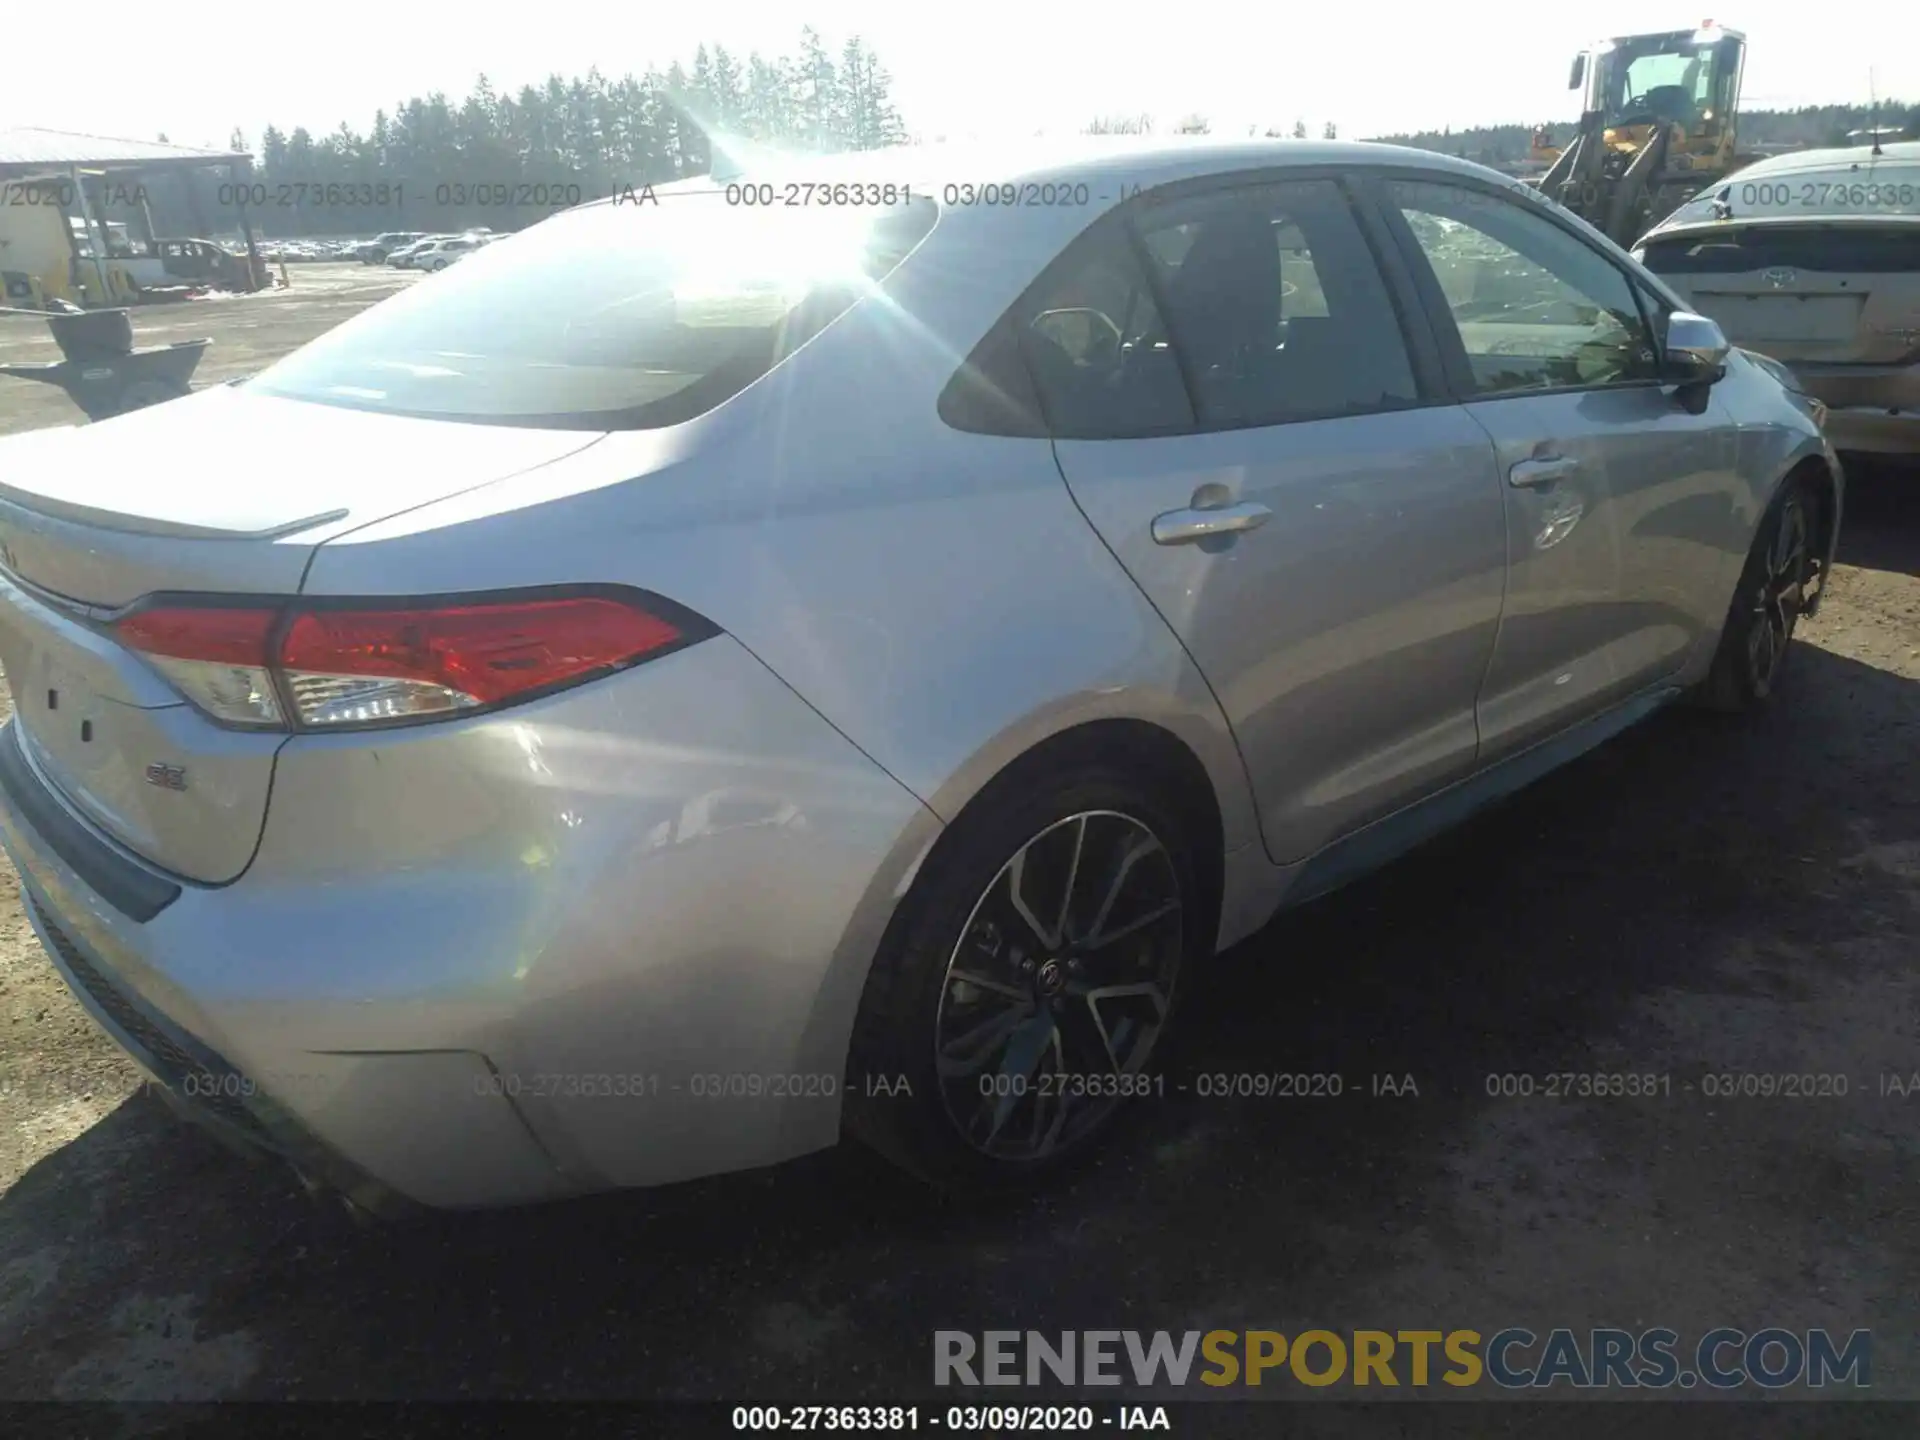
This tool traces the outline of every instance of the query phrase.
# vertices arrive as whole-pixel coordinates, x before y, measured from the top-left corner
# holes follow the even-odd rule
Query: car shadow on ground
[[[1857,457],[1847,462],[1848,486],[1839,557],[1841,563],[1871,569],[1920,576],[1920,461],[1902,466]]]
[[[1796,1119],[1701,1119],[1679,1101],[1543,1112],[1489,1094],[1490,1076],[1633,1070],[1684,1077],[1763,1056],[1752,1035],[1706,1054],[1686,1029],[1697,999],[1715,1016],[1815,1003],[1827,987],[1892,985],[1893,953],[1913,954],[1920,841],[1919,704],[1912,682],[1809,645],[1796,652],[1792,702],[1752,722],[1665,714],[1373,878],[1272,924],[1205,973],[1167,1068],[1169,1090],[1086,1172],[1037,1198],[941,1204],[859,1150],[671,1189],[367,1231],[334,1223],[277,1168],[246,1165],[139,1093],[30,1170],[0,1202],[0,1394],[93,1397],[932,1397],[932,1330],[1237,1327],[1262,1323],[1449,1327],[1535,1321],[1685,1324],[1768,1302],[1780,1323],[1819,1324],[1797,1297],[1814,1287],[1862,1325],[1915,1319],[1805,1257],[1873,1233],[1872,1287],[1915,1295],[1920,1263],[1903,1199],[1920,1173],[1908,1151],[1846,1145]],[[1340,1097],[1218,1099],[1199,1076],[1339,1075]],[[1728,1256],[1729,1234],[1759,1239],[1759,1254]]]

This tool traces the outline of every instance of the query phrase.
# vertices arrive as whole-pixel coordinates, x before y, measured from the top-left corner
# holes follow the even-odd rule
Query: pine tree
[[[713,48],[709,82],[713,117],[718,124],[731,131],[739,127],[745,108],[744,80],[739,65],[724,47],[715,44]]]
[[[364,135],[344,122],[320,141],[303,128],[288,134],[270,125],[260,130],[255,175],[270,183],[386,182],[399,184],[406,195],[405,210],[376,218],[364,206],[328,208],[318,204],[252,217],[272,235],[368,234],[372,225],[448,230],[472,224],[515,229],[545,216],[505,210],[489,197],[521,184],[542,185],[586,199],[706,171],[712,160],[707,126],[759,141],[823,149],[865,149],[902,142],[908,132],[891,95],[892,80],[871,47],[856,36],[831,52],[818,31],[808,28],[789,57],[749,54],[743,61],[716,44],[700,46],[689,62],[609,80],[596,69],[577,77],[552,76],[502,96],[482,74],[466,96],[451,100],[438,92],[406,99],[377,111]],[[172,187],[161,187],[154,196],[155,223],[163,232],[189,225]],[[1153,122],[1145,115],[1106,122],[1119,133],[1150,133]],[[244,133],[236,130],[231,148],[245,154]],[[464,186],[470,204],[453,203]]]
[[[890,99],[891,77],[880,66],[871,49],[857,36],[847,42],[843,50],[840,73],[843,102],[843,139],[852,149],[871,149],[900,143],[905,137],[904,126]]]
[[[837,78],[832,60],[818,32],[808,27],[802,30],[800,54],[790,70],[790,88],[794,98],[793,116],[798,137],[804,146],[820,150],[837,148]]]

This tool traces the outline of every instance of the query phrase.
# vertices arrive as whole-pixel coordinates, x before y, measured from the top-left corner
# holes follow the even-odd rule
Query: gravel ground
[[[0,910],[0,1396],[106,1399],[572,1397],[931,1398],[933,1328],[1530,1328],[1669,1325],[1689,1338],[1714,1326],[1873,1329],[1875,1394],[1920,1399],[1919,1099],[1881,1093],[1920,1070],[1920,479],[1861,474],[1827,611],[1805,628],[1783,703],[1755,723],[1664,715],[1372,880],[1272,926],[1225,958],[1198,989],[1179,1066],[1210,1071],[1339,1071],[1348,1081],[1340,1100],[1155,1101],[1100,1164],[1061,1190],[1021,1202],[943,1209],[857,1151],[664,1191],[367,1232],[334,1223],[274,1168],[246,1164],[167,1114],[65,992],[11,898]],[[1667,1072],[1667,1098],[1572,1101],[1488,1096],[1490,1073]],[[1844,1099],[1707,1098],[1702,1077],[1740,1071],[1846,1075]],[[288,331],[352,297],[307,299],[300,271],[292,294],[224,304]],[[1371,1075],[1411,1076],[1419,1094],[1373,1098]],[[1858,1411],[1832,1434],[1869,1433]]]
[[[136,348],[143,349],[201,337],[214,339],[191,379],[196,388],[248,375],[395,291],[425,278],[416,272],[349,264],[288,265],[289,287],[247,296],[156,304],[136,308],[132,315]],[[85,418],[60,389],[49,384],[0,375],[0,435],[58,425],[79,424]],[[38,363],[59,361],[62,357],[43,320],[20,315],[0,316],[0,363]]]

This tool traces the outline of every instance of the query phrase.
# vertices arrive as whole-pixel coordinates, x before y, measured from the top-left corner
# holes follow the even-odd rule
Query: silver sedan
[[[16,711],[0,738],[0,826],[46,949],[92,1014],[188,1112],[364,1205],[496,1206],[759,1166],[857,1136],[942,1186],[1027,1182],[1072,1161],[1169,1080],[1157,1066],[1188,980],[1216,952],[1682,697],[1743,711],[1775,698],[1797,619],[1818,604],[1840,524],[1843,475],[1810,403],[1593,230],[1494,172],[1431,154],[1363,144],[1082,144],[1061,150],[893,151],[635,191],[546,220],[348,322],[253,378],[93,426],[0,441],[0,648]]]

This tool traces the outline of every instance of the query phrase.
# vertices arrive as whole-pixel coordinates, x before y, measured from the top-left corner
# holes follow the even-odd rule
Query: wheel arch
[[[886,1063],[889,1046],[882,1032],[863,1026],[862,1019],[875,1004],[883,1018],[901,1003],[900,976],[887,957],[917,931],[928,914],[920,901],[930,893],[922,882],[977,832],[973,821],[986,821],[1003,804],[1093,761],[1140,780],[1140,786],[1157,804],[1178,816],[1197,890],[1201,934],[1218,936],[1230,861],[1223,846],[1224,820],[1214,781],[1200,755],[1173,729],[1136,716],[1114,716],[1080,721],[1051,732],[1009,760],[972,791],[904,869],[886,868],[899,876],[872,945],[861,958],[859,1001],[844,1030],[844,1071],[841,1126],[911,1169],[919,1169],[909,1153],[887,1139],[887,1127],[877,1121],[871,1079],[899,1069]]]
[[[1821,582],[1812,600],[1803,613],[1810,615],[1818,612],[1827,590],[1826,580],[1836,554],[1843,504],[1842,478],[1825,456],[1816,454],[1803,456],[1786,470],[1776,485],[1774,495],[1769,498],[1768,509],[1790,484],[1798,482],[1808,485],[1815,502],[1817,533],[1816,551],[1821,561]]]
[[[939,806],[927,805],[903,831],[889,858],[875,870],[854,908],[797,1047],[797,1066],[809,1070],[845,1069],[852,1064],[855,1019],[872,967],[900,926],[910,923],[910,899],[923,868],[936,861],[953,830],[1010,787],[1033,783],[1048,771],[1087,759],[1105,759],[1147,775],[1157,794],[1186,817],[1194,832],[1195,864],[1206,914],[1214,925],[1233,900],[1225,892],[1238,882],[1230,867],[1227,840],[1236,802],[1252,822],[1250,796],[1229,792],[1224,804],[1216,771],[1182,730],[1134,714],[1082,718],[1049,730],[975,779],[973,766],[940,791]],[[818,1117],[796,1118],[791,1154],[833,1143],[839,1131],[820,1128]],[[963,793],[957,786],[973,781]]]
[[[1108,717],[1081,721],[1052,732],[1001,765],[952,812],[933,807],[950,819],[941,836],[921,856],[898,898],[903,902],[922,866],[936,860],[943,844],[975,814],[1009,792],[1045,782],[1046,777],[1081,762],[1104,762],[1141,777],[1144,788],[1183,817],[1201,890],[1200,903],[1213,935],[1217,934],[1226,876],[1227,824],[1214,776],[1189,743],[1167,726],[1137,717]]]
[[[1248,887],[1239,869],[1227,863],[1234,854],[1261,850],[1258,819],[1246,766],[1220,706],[1189,657],[1180,655],[1181,674],[1173,687],[1139,684],[1071,695],[1024,717],[983,744],[932,793],[922,798],[949,828],[1000,787],[1032,783],[1037,775],[1076,761],[1108,758],[1124,769],[1139,768],[1163,797],[1189,820],[1199,853],[1194,858],[1208,885],[1208,914],[1216,927],[1250,903],[1239,894]],[[1236,936],[1244,926],[1228,921]]]
[[[1776,472],[1771,484],[1763,488],[1756,484],[1752,492],[1759,505],[1758,518],[1728,592],[1724,617],[1711,645],[1702,647],[1696,669],[1691,670],[1689,685],[1692,702],[1711,710],[1737,714],[1754,702],[1740,687],[1748,682],[1731,678],[1728,648],[1739,613],[1741,588],[1759,556],[1759,547],[1767,542],[1786,498],[1797,490],[1803,491],[1812,502],[1814,531],[1809,544],[1810,559],[1817,558],[1818,570],[1813,570],[1798,613],[1803,617],[1817,612],[1824,597],[1837,543],[1843,499],[1844,479],[1823,449],[1818,452],[1803,446]]]

